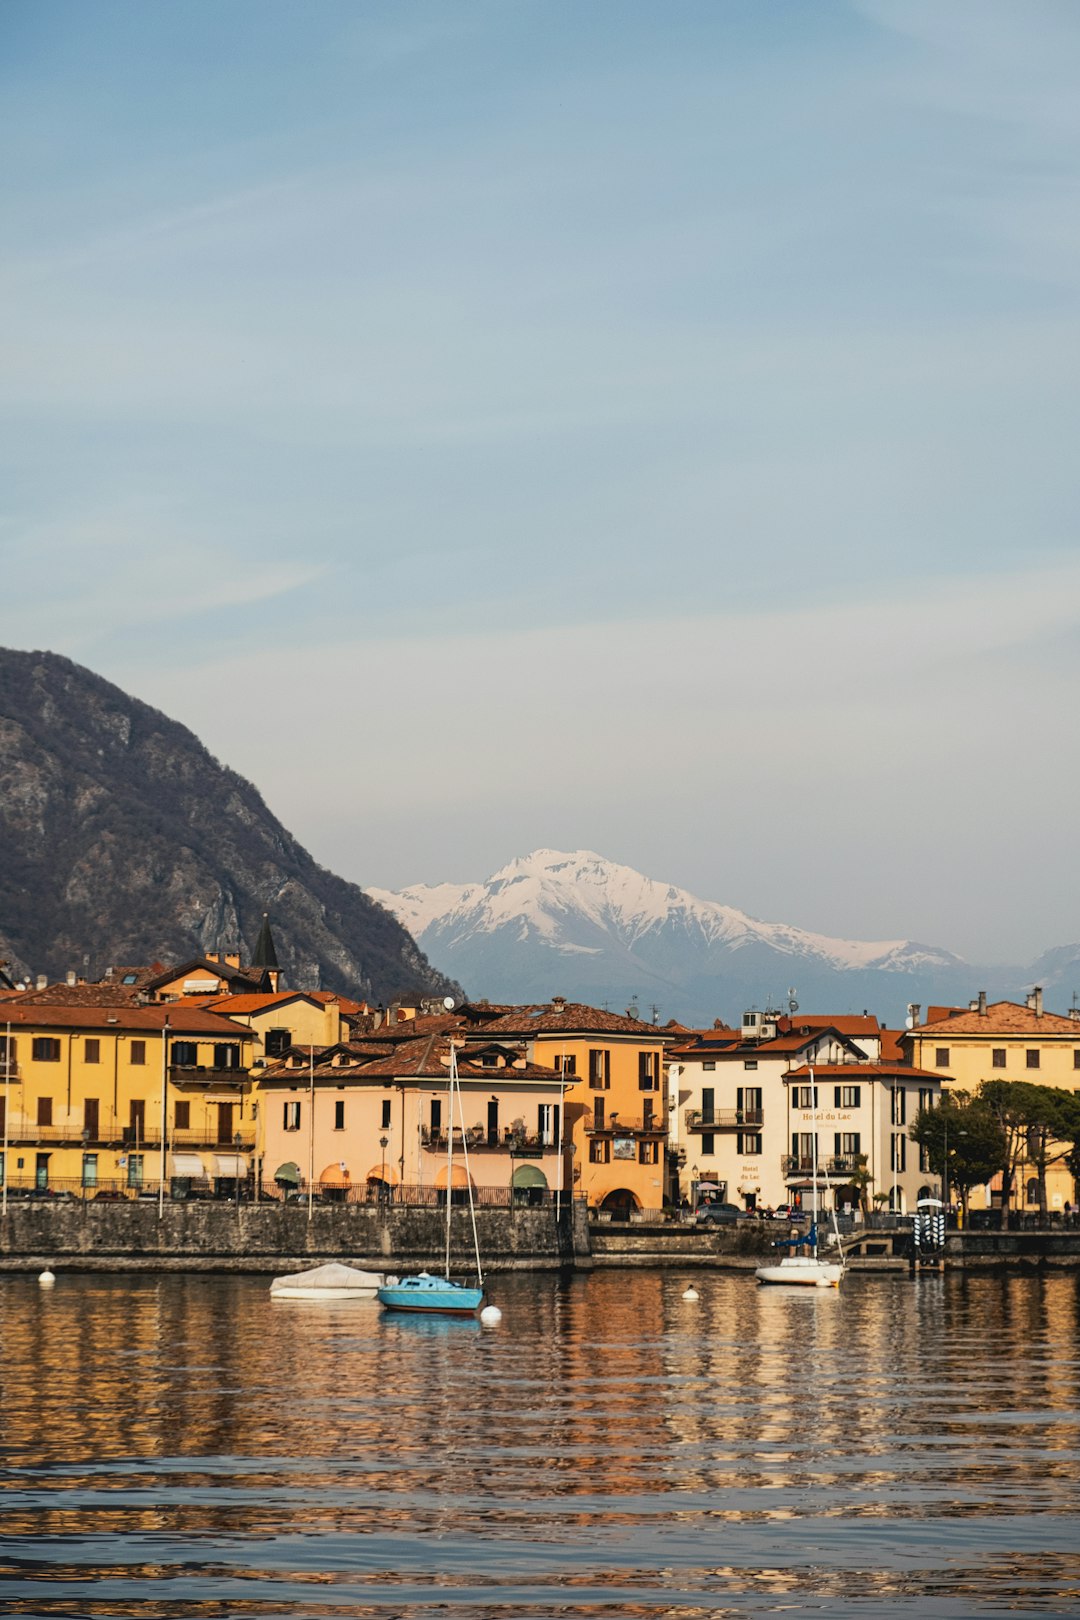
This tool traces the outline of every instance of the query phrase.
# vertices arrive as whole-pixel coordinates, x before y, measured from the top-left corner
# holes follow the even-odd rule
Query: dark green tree
[[[963,1091],[943,1093],[939,1106],[918,1111],[910,1129],[911,1138],[926,1150],[931,1170],[941,1178],[943,1195],[955,1193],[966,1211],[970,1187],[988,1180],[1001,1167],[1005,1146],[1000,1124],[994,1113],[981,1099]]]

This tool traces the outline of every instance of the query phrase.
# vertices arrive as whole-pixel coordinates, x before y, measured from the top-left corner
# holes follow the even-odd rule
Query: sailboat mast
[[[818,1100],[813,1063],[808,1064],[810,1080],[811,1101],[813,1116],[812,1147],[812,1229],[814,1235],[813,1252],[815,1259],[818,1251],[817,1242],[818,1199],[818,1153],[817,1149],[818,1133]]]
[[[452,1204],[453,1162],[454,1101],[456,1074],[456,1049],[451,1038],[448,1083],[447,1158],[445,1254],[444,1274],[448,1281],[450,1277]]]

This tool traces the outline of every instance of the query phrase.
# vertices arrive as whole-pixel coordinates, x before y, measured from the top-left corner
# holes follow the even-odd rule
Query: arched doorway
[[[609,1212],[612,1221],[629,1221],[631,1212],[640,1209],[640,1203],[633,1191],[623,1188],[613,1190],[607,1194],[600,1205],[600,1210]]]
[[[513,1174],[512,1181],[512,1201],[515,1206],[543,1204],[544,1195],[548,1188],[548,1182],[543,1172],[535,1164],[518,1165]]]

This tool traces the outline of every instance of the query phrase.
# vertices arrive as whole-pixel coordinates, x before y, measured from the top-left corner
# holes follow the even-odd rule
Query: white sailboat
[[[793,1252],[776,1261],[757,1268],[755,1274],[760,1283],[790,1286],[838,1287],[846,1269],[833,1211],[838,1260],[827,1260],[820,1257],[818,1243],[818,1215],[819,1211],[817,1137],[817,1095],[813,1066],[809,1065],[811,1095],[814,1109],[814,1130],[812,1134],[812,1212],[810,1229],[805,1238],[792,1240],[802,1252]]]

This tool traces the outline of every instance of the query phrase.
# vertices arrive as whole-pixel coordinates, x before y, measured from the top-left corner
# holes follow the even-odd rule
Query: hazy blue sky
[[[5,0],[0,9],[1,642],[67,653],[187,723],[245,775],[320,860],[365,883],[477,878],[536,845],[591,848],[757,914],[847,935],[926,938],[985,960],[1075,940],[1080,554],[1076,538],[1080,385],[1080,8],[1071,0],[591,0],[273,1]]]

